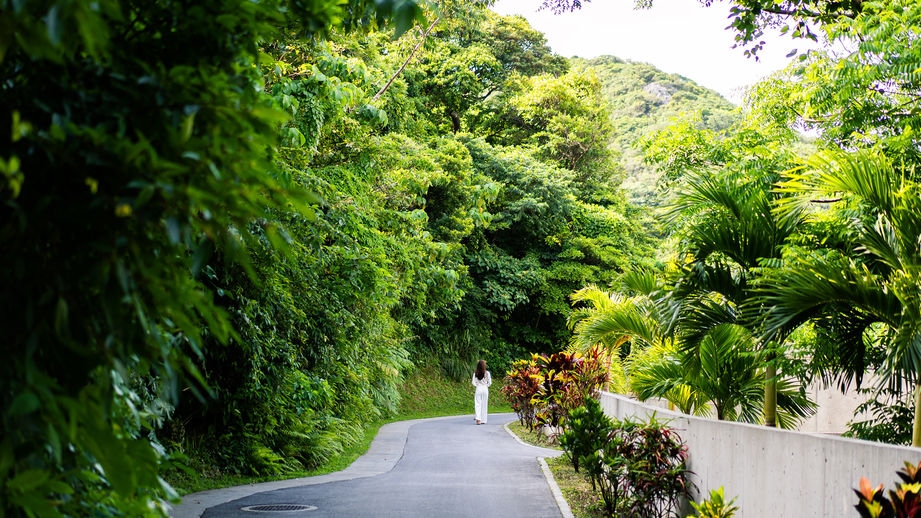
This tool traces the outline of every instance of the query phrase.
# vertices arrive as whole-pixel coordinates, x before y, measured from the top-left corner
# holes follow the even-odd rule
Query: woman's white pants
[[[488,399],[489,391],[487,387],[477,387],[475,393],[474,402],[476,419],[482,423],[487,423]]]

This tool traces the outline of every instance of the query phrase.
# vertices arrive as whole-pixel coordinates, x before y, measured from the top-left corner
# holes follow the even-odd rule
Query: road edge
[[[563,518],[574,518],[574,515],[554,477],[544,457],[538,456],[537,460],[558,506]],[[509,435],[510,435],[519,443],[526,446],[536,447],[521,440],[509,427],[507,422],[503,427]]]

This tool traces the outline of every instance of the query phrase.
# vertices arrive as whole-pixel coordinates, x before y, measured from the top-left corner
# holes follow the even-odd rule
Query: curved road
[[[238,487],[187,495],[170,515],[176,518],[202,516],[206,518],[229,517],[252,518],[260,516],[295,516],[307,518],[334,517],[486,517],[559,518],[569,513],[565,503],[559,504],[537,458],[560,455],[558,451],[524,445],[507,432],[503,425],[515,419],[514,414],[492,414],[487,425],[476,426],[471,415],[393,423],[382,427],[367,454],[340,473],[281,482]],[[244,509],[273,505],[277,511],[300,505],[302,512],[252,512]]]

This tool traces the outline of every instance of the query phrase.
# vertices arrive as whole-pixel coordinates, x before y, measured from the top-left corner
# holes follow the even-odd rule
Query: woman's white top
[[[487,370],[484,375],[483,379],[477,379],[475,372],[472,379],[472,383],[476,388],[485,387],[489,387],[492,381],[490,372]]]

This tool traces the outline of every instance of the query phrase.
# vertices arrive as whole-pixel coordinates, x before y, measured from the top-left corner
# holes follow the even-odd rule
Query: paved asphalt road
[[[503,425],[515,419],[514,414],[492,414],[487,425],[475,425],[471,415],[394,423],[383,427],[366,455],[341,472],[324,476],[205,492],[186,496],[183,502],[170,514],[176,518],[202,516],[206,518],[231,517],[249,518],[275,516],[312,518],[331,517],[368,517],[379,518],[408,517],[489,517],[556,518],[569,516],[568,508],[555,493],[555,485],[547,479],[538,458],[559,455],[558,451],[524,445],[508,433]],[[266,505],[305,506],[302,512],[252,512],[243,508]]]

